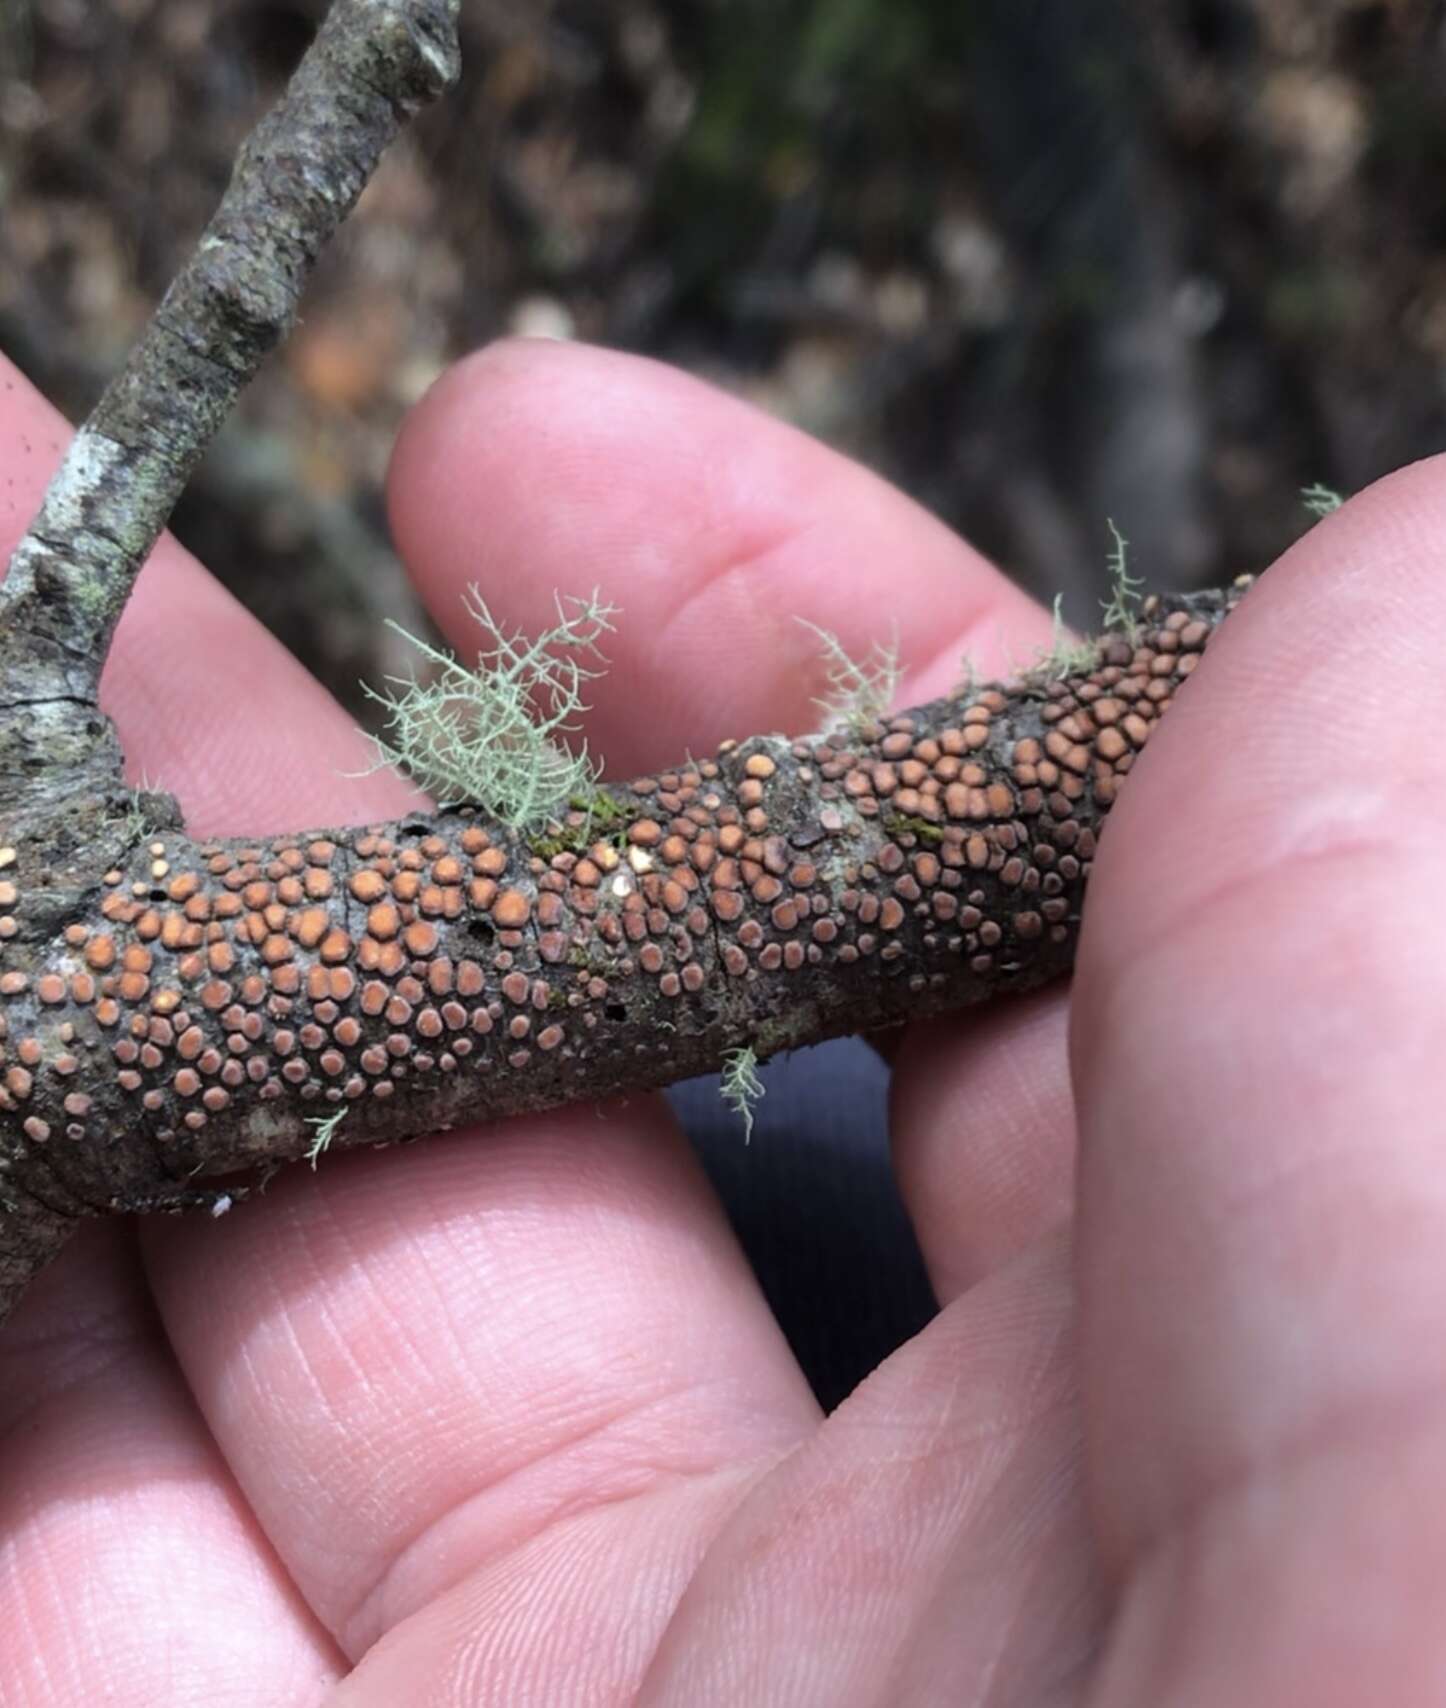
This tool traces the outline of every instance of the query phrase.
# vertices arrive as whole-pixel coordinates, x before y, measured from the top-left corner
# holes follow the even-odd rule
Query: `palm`
[[[1438,1556],[1439,1389],[1418,1353],[1439,1321],[1442,1194],[1419,1117],[1433,1080],[1441,953],[1421,951],[1410,852],[1371,837],[1372,815],[1408,782],[1418,825],[1442,794],[1430,754],[1368,696],[1341,701],[1337,684],[1392,670],[1422,717],[1438,699],[1443,601],[1428,584],[1404,639],[1388,618],[1418,559],[1399,542],[1362,605],[1350,574],[1379,524],[1365,501],[1271,579],[1158,740],[1180,756],[1126,792],[1096,882],[1074,1013],[1082,1152],[1078,1214],[1061,998],[913,1032],[898,1060],[894,1137],[902,1182],[944,1309],[827,1420],[821,1419],[715,1204],[660,1103],[558,1114],[396,1153],[333,1158],[223,1221],[98,1231],[49,1275],[0,1340],[0,1642],[10,1703],[796,1704],[1353,1702],[1371,1699],[1384,1659],[1404,1703],[1446,1664],[1423,1591]],[[854,646],[897,617],[912,698],[942,691],[983,636],[1027,652],[1045,620],[938,525],[855,469],[675,375],[597,353],[506,347],[451,378],[408,429],[392,479],[398,536],[444,626],[469,580],[524,626],[545,617],[553,591],[602,587],[625,611],[590,733],[618,772],[753,729],[808,722],[800,614],[828,621]],[[199,832],[358,820],[409,798],[393,778],[355,782],[356,739],[337,710],[169,546],[146,573],[106,683],[133,764],[177,792]],[[35,400],[5,393],[17,531],[43,474],[22,453],[47,420]],[[1282,699],[1281,636],[1305,572],[1335,658],[1286,646],[1293,691]],[[1343,782],[1283,797],[1278,780],[1322,739]],[[1443,522],[1430,470],[1397,481],[1393,512]],[[1335,1580],[1366,1561],[1384,1588],[1360,1617]]]

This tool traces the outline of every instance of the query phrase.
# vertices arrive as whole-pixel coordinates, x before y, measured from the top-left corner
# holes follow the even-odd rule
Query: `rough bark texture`
[[[0,853],[0,1050],[0,1202],[12,1218],[30,1200],[51,1217],[230,1203],[237,1177],[328,1147],[394,1142],[455,1124],[661,1083],[716,1068],[730,1049],[776,1050],[1033,988],[1070,967],[1098,832],[1122,781],[1242,586],[1225,593],[1149,603],[1133,637],[1112,636],[1064,677],[1043,672],[822,738],[761,737],[601,793],[539,837],[523,838],[464,809],[363,828],[195,844],[173,825],[130,824],[128,845],[58,893],[47,849],[23,843]],[[0,1303],[27,1273],[28,1251],[0,1247]]]
[[[75,437],[35,520],[12,557],[0,602],[0,761],[7,805],[20,812],[34,793],[41,814],[50,812],[57,781],[72,795],[104,795],[120,777],[114,735],[96,710],[96,690],[109,641],[138,573],[200,455],[266,354],[289,329],[314,259],[359,196],[382,151],[409,115],[457,76],[456,0],[338,0],[282,100],[246,143],[223,202],[132,355]]]

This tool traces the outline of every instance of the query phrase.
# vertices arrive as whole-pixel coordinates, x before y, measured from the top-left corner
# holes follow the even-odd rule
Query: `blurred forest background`
[[[452,357],[506,330],[570,335],[655,354],[689,367],[822,435],[896,480],[1083,626],[1092,624],[1112,516],[1132,542],[1132,566],[1157,586],[1195,585],[1267,563],[1304,525],[1297,491],[1317,480],[1347,491],[1446,443],[1446,6],[1438,0],[464,0],[465,83],[390,154],[307,299],[301,331],[259,380],[184,501],[175,530],[362,716],[355,683],[391,665],[381,615],[420,622],[387,548],[379,488],[398,417]],[[0,0],[0,343],[62,408],[79,417],[117,364],[220,194],[237,144],[305,47],[325,0]]]

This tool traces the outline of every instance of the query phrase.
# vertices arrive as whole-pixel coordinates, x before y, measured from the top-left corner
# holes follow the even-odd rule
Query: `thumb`
[[[1308,535],[1245,598],[1143,759],[1104,836],[1076,982],[1073,1044],[1080,1131],[1082,1333],[1093,1490],[1105,1553],[1123,1588],[1105,1698],[1113,1704],[1376,1701],[1383,1676],[1396,1703],[1442,1699],[1446,1638],[1437,1603],[1446,1547],[1446,1164],[1441,1113],[1446,1092],[1446,925],[1436,891],[1446,830],[1446,549],[1446,458],[1386,479]]]

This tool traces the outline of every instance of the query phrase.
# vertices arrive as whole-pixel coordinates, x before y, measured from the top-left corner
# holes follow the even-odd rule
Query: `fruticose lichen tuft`
[[[1301,490],[1300,499],[1305,508],[1318,519],[1322,519],[1338,510],[1344,502],[1344,495],[1317,482]]]
[[[603,674],[597,641],[612,629],[616,609],[593,595],[587,599],[556,597],[557,623],[535,639],[502,630],[475,586],[464,603],[486,638],[472,666],[416,637],[394,622],[388,624],[418,649],[432,669],[428,680],[388,677],[385,690],[364,689],[388,712],[382,735],[375,738],[379,763],[399,766],[442,805],[477,805],[495,819],[520,831],[540,829],[568,796],[593,793],[601,770],[582,743],[573,748],[558,738],[575,734],[586,684]]]
[[[1093,669],[1099,659],[1099,640],[1088,637],[1077,639],[1071,635],[1062,615],[1063,594],[1057,594],[1052,605],[1053,633],[1050,647],[1040,653],[1036,663],[1028,669],[1027,675],[1061,679]]]
[[[349,1111],[344,1105],[325,1117],[307,1117],[307,1124],[315,1129],[315,1137],[306,1154],[312,1170],[316,1170],[320,1158],[330,1145],[339,1127]]]

